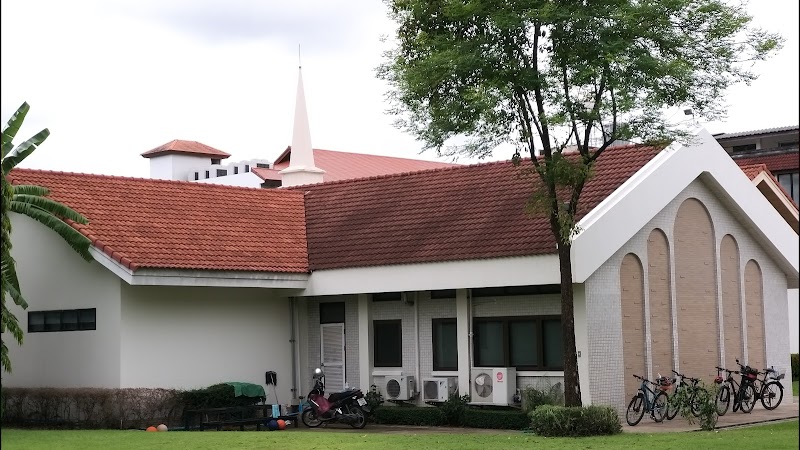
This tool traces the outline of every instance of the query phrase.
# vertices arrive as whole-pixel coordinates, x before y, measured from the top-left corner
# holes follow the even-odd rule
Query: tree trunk
[[[560,243],[558,248],[560,271],[562,340],[564,356],[564,374],[565,406],[582,406],[577,359],[575,336],[573,291],[571,264],[571,245]]]

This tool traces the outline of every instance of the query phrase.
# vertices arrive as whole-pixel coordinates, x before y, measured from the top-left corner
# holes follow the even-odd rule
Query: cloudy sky
[[[385,84],[375,78],[375,70],[389,44],[381,42],[381,35],[391,35],[394,29],[381,0],[298,0],[290,2],[251,0],[116,0],[2,0],[2,35],[1,112],[4,123],[24,100],[32,106],[17,142],[48,126],[52,136],[22,166],[32,168],[147,177],[150,166],[139,154],[173,139],[196,140],[233,154],[232,160],[256,158],[274,159],[290,143],[298,61],[297,46],[301,45],[303,72],[314,147],[338,150],[426,159],[435,159],[435,154],[419,154],[422,145],[392,126],[393,119],[385,113]],[[705,124],[711,132],[729,132],[798,124],[799,101],[798,48],[798,0],[760,0],[747,7],[757,25],[779,32],[786,38],[785,48],[775,57],[755,68],[762,76],[750,86],[737,86],[728,92],[729,111],[727,121]],[[507,159],[511,155],[497,151],[494,159]]]

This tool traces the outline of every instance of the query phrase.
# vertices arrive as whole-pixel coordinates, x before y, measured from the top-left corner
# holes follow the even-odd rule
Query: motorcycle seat
[[[329,402],[334,402],[344,398],[346,398],[355,394],[358,390],[359,389],[347,389],[349,390],[340,391],[342,392],[331,393],[328,399]]]

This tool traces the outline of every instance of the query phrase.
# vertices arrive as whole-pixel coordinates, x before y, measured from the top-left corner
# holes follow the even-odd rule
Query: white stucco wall
[[[123,285],[122,292],[121,361],[121,387],[198,388],[221,382],[236,381],[264,384],[264,372],[271,370],[277,372],[277,390],[279,402],[290,403],[292,382],[290,332],[290,303],[288,298],[277,298],[267,290],[250,288],[219,288],[136,286]],[[269,401],[275,401],[271,389],[267,391]]]
[[[195,180],[190,176],[189,181],[204,183],[223,185],[243,187],[259,188],[263,182],[263,180],[252,172],[241,173],[233,175],[229,175],[204,179],[204,170],[202,170],[200,174],[200,180]],[[233,169],[228,168],[229,172]]]
[[[8,347],[13,369],[11,374],[3,374],[3,386],[23,387],[120,387],[119,329],[120,321],[120,279],[96,262],[86,262],[52,231],[29,218],[11,213],[13,253],[22,292],[29,306],[26,312],[7,299],[9,310],[15,314],[25,334],[23,346],[19,347],[7,331],[2,338]],[[28,333],[28,311],[96,308],[96,330]]]
[[[798,335],[799,334],[798,330],[800,321],[800,311],[798,305],[800,301],[800,295],[798,295],[800,290],[796,289],[788,289],[788,315],[790,327],[789,329],[790,345],[790,349],[792,353],[796,353],[800,352],[800,339]]]
[[[189,179],[189,173],[194,171],[191,169],[204,165],[208,165],[211,161],[211,157],[194,155],[180,154],[167,154],[150,158],[150,178],[169,180],[176,180],[185,181]],[[200,178],[204,178],[204,173],[200,173]],[[215,173],[211,173],[210,176],[215,176]]]

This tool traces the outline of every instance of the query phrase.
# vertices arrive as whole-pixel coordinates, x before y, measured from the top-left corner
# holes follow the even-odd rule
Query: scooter
[[[366,426],[366,413],[371,412],[361,389],[351,389],[331,394],[325,399],[324,373],[318,367],[313,375],[314,385],[307,398],[307,404],[301,415],[302,422],[309,427],[318,427],[323,424],[336,422],[349,424],[354,428],[360,429]]]

